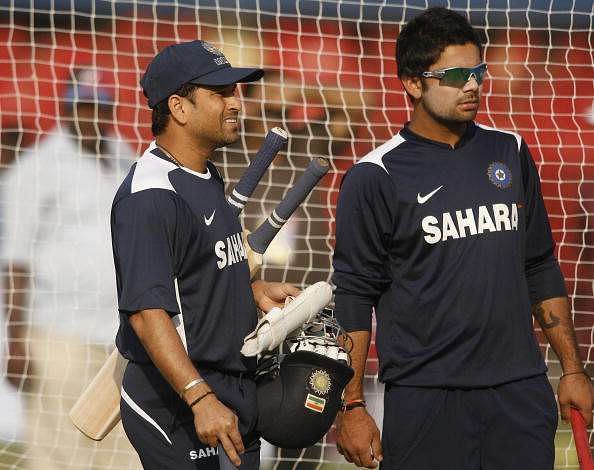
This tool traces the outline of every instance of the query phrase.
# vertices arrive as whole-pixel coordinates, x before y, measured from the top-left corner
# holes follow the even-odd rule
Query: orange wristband
[[[355,408],[360,407],[366,407],[366,401],[362,399],[355,399],[357,400],[352,400],[347,402],[343,402],[341,406],[341,410],[342,412],[349,411]]]

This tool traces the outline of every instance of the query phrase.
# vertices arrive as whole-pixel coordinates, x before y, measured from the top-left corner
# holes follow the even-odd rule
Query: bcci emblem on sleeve
[[[492,162],[489,166],[487,172],[490,182],[500,189],[506,189],[510,187],[512,183],[512,176],[511,171],[508,166],[503,163],[499,162]]]

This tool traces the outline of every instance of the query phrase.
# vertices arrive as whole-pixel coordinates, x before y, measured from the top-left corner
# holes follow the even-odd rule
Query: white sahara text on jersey
[[[220,240],[215,243],[214,250],[216,255],[219,260],[217,263],[218,268],[222,270],[224,268],[247,259],[247,256],[241,233],[236,233],[226,238],[225,241]]]
[[[189,453],[190,460],[194,460],[212,456],[214,456],[218,455],[218,448],[212,447],[207,447],[205,448],[201,448],[197,451],[192,449]]]
[[[515,202],[510,205],[501,204],[494,204],[490,207],[483,205],[474,210],[470,208],[463,210],[458,210],[454,213],[444,212],[440,220],[436,217],[431,215],[423,218],[421,223],[424,234],[424,240],[429,244],[433,244],[450,239],[455,239],[478,235],[488,232],[518,230],[518,208]]]

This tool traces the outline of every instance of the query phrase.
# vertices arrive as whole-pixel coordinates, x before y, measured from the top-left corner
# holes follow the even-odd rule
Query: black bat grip
[[[234,211],[239,215],[248,199],[252,194],[266,170],[281,148],[287,143],[288,135],[283,129],[276,127],[268,132],[260,148],[228,198],[228,201]]]
[[[318,182],[329,170],[329,164],[327,160],[323,158],[315,158],[310,163],[306,170],[277,206],[266,220],[252,233],[247,236],[248,244],[255,253],[263,254],[275,236],[292,214],[314,188]]]

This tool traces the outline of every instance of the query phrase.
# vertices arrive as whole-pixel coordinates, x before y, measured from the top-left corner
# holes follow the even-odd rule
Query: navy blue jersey
[[[225,199],[223,182],[213,163],[207,162],[207,173],[200,174],[176,165],[153,143],[132,168],[116,194],[112,207],[111,224],[113,249],[116,271],[120,320],[116,343],[122,355],[135,362],[151,362],[130,324],[129,316],[144,309],[163,309],[172,317],[185,344],[190,358],[200,368],[237,372],[252,370],[255,366],[255,359],[244,358],[240,353],[244,337],[255,328],[257,317],[240,223]]]
[[[380,380],[388,383],[413,386],[466,387],[490,386],[543,373],[546,369],[533,331],[531,305],[542,300],[566,295],[563,278],[553,252],[554,244],[540,188],[538,173],[527,147],[519,135],[470,123],[464,136],[455,148],[416,135],[406,127],[397,135],[362,159],[348,171],[343,180],[337,210],[336,248],[333,260],[337,318],[347,331],[370,330],[372,309],[375,308],[377,323],[376,344],[380,368]]]

